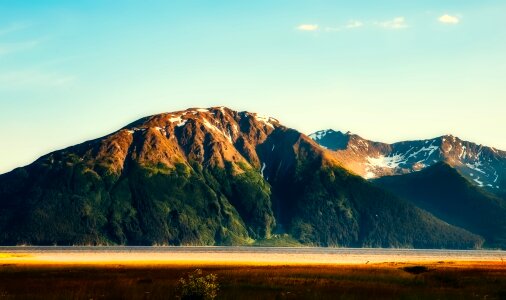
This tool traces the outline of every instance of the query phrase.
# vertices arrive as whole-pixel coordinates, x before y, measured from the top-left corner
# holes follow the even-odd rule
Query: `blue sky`
[[[0,1],[0,162],[0,173],[28,164],[43,154],[89,139],[105,135],[142,116],[187,108],[225,105],[234,109],[254,111],[278,118],[282,123],[306,133],[328,128],[354,132],[370,139],[388,142],[431,137],[451,133],[465,139],[506,150],[506,17],[506,2],[497,0],[471,1],[462,0],[388,1],[219,1],[127,1],[98,0],[92,1]]]

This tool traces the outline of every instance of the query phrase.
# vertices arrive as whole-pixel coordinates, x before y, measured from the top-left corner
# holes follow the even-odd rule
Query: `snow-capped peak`
[[[345,134],[328,129],[329,130],[321,130],[309,135],[314,140],[322,146],[332,150],[336,150],[336,155],[341,162],[343,166],[367,179],[390,175],[398,175],[421,170],[439,162],[445,162],[457,169],[463,175],[477,185],[494,189],[506,189],[506,180],[502,179],[506,177],[506,152],[492,148],[464,141],[450,134],[444,135],[434,139],[409,141],[389,144],[374,142],[367,140],[355,135]]]

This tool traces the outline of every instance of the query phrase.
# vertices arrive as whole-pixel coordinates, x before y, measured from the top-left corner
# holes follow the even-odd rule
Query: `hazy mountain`
[[[489,147],[465,141],[451,135],[443,136],[428,140],[408,141],[391,144],[370,141],[362,138],[358,135],[331,130],[324,130],[313,133],[309,136],[322,146],[335,151],[337,158],[345,168],[367,179],[381,177],[387,175],[398,175],[420,170],[440,162],[444,162],[455,168],[466,178],[477,185],[495,193],[506,193],[506,152]]]
[[[484,242],[481,237],[442,221],[407,201],[399,198],[340,167],[339,155],[332,151],[323,149],[307,136],[281,125],[277,120],[252,113],[235,111],[222,107],[207,109],[193,109],[143,118],[107,136],[45,155],[30,165],[0,176],[0,244],[98,244],[102,243],[135,244],[207,245],[222,244],[250,244],[255,240],[270,239],[274,233],[287,233],[304,244],[319,245],[443,248],[477,248]]]

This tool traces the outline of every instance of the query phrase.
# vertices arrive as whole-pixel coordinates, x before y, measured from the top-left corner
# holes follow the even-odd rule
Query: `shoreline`
[[[0,247],[0,264],[33,265],[138,265],[191,265],[214,266],[222,265],[239,266],[274,266],[329,265],[372,265],[396,263],[445,264],[449,263],[463,265],[489,264],[494,265],[504,265],[506,258],[506,251],[494,250],[444,250],[402,249],[302,248],[253,248],[221,247],[217,248],[209,247],[158,247],[94,248],[84,247],[78,248],[56,247]]]

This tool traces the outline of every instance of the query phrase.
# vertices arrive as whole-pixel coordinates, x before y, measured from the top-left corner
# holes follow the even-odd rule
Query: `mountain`
[[[391,144],[370,141],[350,132],[344,133],[332,130],[322,130],[309,135],[314,140],[321,145],[335,152],[340,163],[347,169],[367,179],[376,178],[388,175],[399,175],[421,170],[440,162],[444,162],[455,168],[466,178],[476,185],[495,193],[506,193],[506,151],[502,151],[489,147],[465,141],[451,135],[447,135],[428,140],[408,141]]]
[[[404,175],[382,177],[374,180],[377,185],[386,189],[424,209],[432,213],[439,218],[449,223],[479,234],[485,238],[487,247],[506,248],[506,201],[471,184],[453,168],[445,163],[437,163],[418,172]]]
[[[287,235],[306,245],[370,247],[462,248],[479,248],[483,242],[482,237],[438,219],[431,214],[355,175],[342,168],[335,152],[322,148],[304,134],[283,126],[275,119],[247,112],[237,112],[221,106],[207,109],[192,109],[142,118],[109,135],[45,155],[31,164],[0,176],[0,245],[25,244],[117,244],[140,245],[166,244],[173,245],[228,245],[251,244]]]

